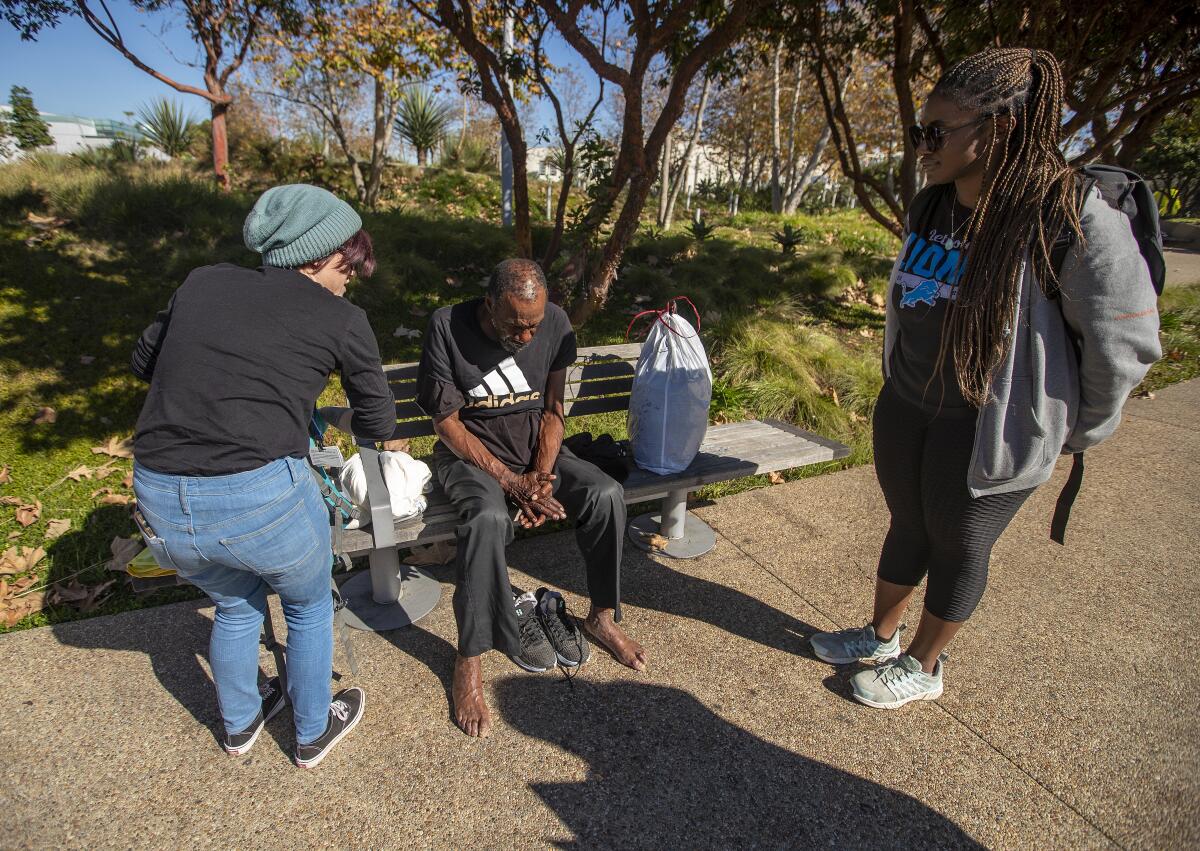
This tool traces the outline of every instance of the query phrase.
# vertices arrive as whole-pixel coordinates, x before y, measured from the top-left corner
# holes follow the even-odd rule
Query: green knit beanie
[[[352,207],[325,189],[305,184],[273,186],[261,195],[248,215],[243,228],[244,241],[248,248],[261,254],[265,265],[287,268],[295,268],[328,256],[333,253],[362,228],[362,220]]]

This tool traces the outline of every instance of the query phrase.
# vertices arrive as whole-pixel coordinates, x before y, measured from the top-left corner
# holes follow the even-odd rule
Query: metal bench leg
[[[431,576],[410,565],[401,564],[397,547],[372,550],[369,555],[370,571],[353,577],[342,585],[341,592],[346,601],[345,622],[351,627],[362,630],[383,631],[409,626],[428,614],[437,604],[441,595],[441,584]]]
[[[635,518],[629,523],[628,536],[634,544],[645,551],[677,558],[696,558],[715,548],[716,538],[714,530],[704,522],[687,511],[687,490],[670,491],[663,500],[660,512],[656,514],[645,514]],[[651,547],[652,535],[658,535],[668,540],[664,548]]]

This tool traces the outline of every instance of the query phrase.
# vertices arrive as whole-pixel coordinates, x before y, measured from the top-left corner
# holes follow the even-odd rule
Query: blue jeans
[[[139,507],[153,532],[145,542],[160,562],[205,591],[217,606],[210,644],[210,662],[223,721],[230,735],[248,728],[262,707],[257,683],[259,634],[267,608],[268,588],[278,593],[287,624],[287,685],[299,744],[311,743],[326,730],[330,700],[333,651],[330,530],[327,510],[304,459],[283,458],[251,471],[228,475],[199,477],[162,474],[134,464],[134,487]]]

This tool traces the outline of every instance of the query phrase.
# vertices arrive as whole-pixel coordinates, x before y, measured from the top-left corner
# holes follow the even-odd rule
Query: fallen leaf
[[[115,493],[112,488],[104,487],[93,492],[90,496],[94,499],[98,498],[101,505],[128,505],[134,501],[134,497],[124,494]]]
[[[118,458],[126,458],[128,459],[133,457],[133,438],[129,438],[119,439],[115,436],[111,436],[104,446],[94,447],[91,450],[93,454],[103,454]]]
[[[128,488],[132,488],[133,484],[133,474],[134,473],[130,472],[123,478],[121,483],[123,487]]]
[[[768,474],[768,479],[771,485],[778,485],[784,483],[784,478],[781,473],[773,471]]]
[[[94,470],[94,478],[98,479],[102,479],[106,478],[110,475],[120,472],[119,463],[119,459],[114,458],[100,467]]]
[[[44,549],[40,547],[35,548],[25,547],[11,547],[0,556],[0,574],[7,575],[25,573],[31,570],[46,554]]]
[[[105,565],[106,570],[117,572],[124,572],[128,563],[143,550],[143,543],[136,537],[126,538],[114,537],[110,544],[110,550],[113,556]]]
[[[20,505],[24,501],[20,498],[15,496],[7,496],[3,497],[0,497],[0,504],[5,505]]]
[[[73,579],[68,585],[57,584],[53,586],[47,596],[47,602],[51,605],[67,604],[73,606],[81,612],[87,613],[93,610],[106,599],[105,593],[116,581],[112,579],[90,586],[81,584],[77,579]]]
[[[414,307],[410,309],[410,313],[414,316],[421,318],[428,316],[428,310],[420,307]]]
[[[410,449],[410,442],[406,437],[397,439],[382,441],[380,445],[381,449],[385,451],[395,451],[408,453]]]
[[[52,407],[43,407],[38,409],[31,422],[35,425],[52,424],[56,422],[57,417],[57,413]]]
[[[7,540],[11,541],[20,538],[22,534],[20,531],[15,531],[8,534]]]
[[[80,364],[85,365],[89,365],[97,359],[93,356],[89,355],[84,355],[79,358]]]
[[[0,468],[0,484],[6,484],[11,481],[10,472],[10,468],[7,464]]]
[[[461,287],[461,282],[458,278],[451,276],[445,277],[445,283],[449,286],[453,288],[457,288]]]
[[[30,576],[10,584],[6,581],[0,579],[0,620],[5,626],[10,627],[14,626],[24,618],[41,610],[44,604],[44,593],[39,591],[17,596],[33,586],[38,577]]]
[[[836,388],[831,388],[831,392],[832,400],[836,407],[840,407],[840,400]]]
[[[42,509],[42,504],[37,499],[31,504],[23,504],[18,507],[15,513],[15,519],[22,527],[28,527],[38,520]]]
[[[86,465],[80,465],[66,474],[66,478],[70,479],[77,482],[86,479],[91,479],[95,472],[94,470]]]
[[[65,518],[61,519],[50,519],[47,524],[46,536],[47,540],[54,540],[66,533],[71,528],[71,520]]]
[[[654,551],[661,551],[667,548],[669,541],[666,537],[656,533],[643,533],[642,538],[649,548]]]

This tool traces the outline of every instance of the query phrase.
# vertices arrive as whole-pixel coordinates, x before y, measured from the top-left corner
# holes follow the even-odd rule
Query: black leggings
[[[976,416],[952,416],[948,410],[935,417],[899,397],[890,384],[886,382],[875,407],[873,437],[876,473],[892,518],[877,568],[879,578],[893,584],[915,587],[928,572],[925,608],[934,615],[947,621],[965,621],[974,611],[984,592],[992,547],[1033,489],[972,498],[966,486],[974,443]]]

